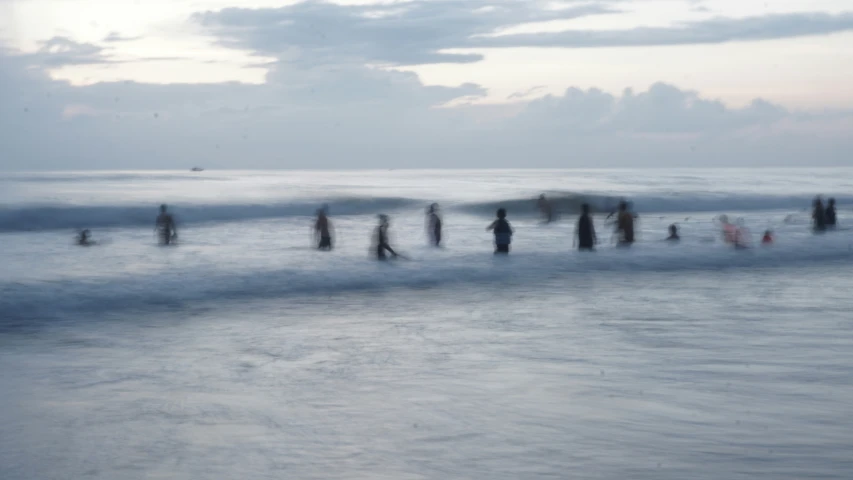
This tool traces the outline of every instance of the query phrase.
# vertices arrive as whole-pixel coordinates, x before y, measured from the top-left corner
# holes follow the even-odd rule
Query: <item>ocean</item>
[[[0,181],[0,479],[265,479],[757,479],[853,479],[853,229],[853,169],[685,170],[484,170],[109,172],[6,173]],[[636,245],[618,249],[606,216],[622,198],[638,213]],[[596,252],[577,253],[571,246],[580,203],[591,203],[600,243]],[[391,217],[391,242],[407,259],[379,263],[370,258],[371,237],[380,213]],[[810,230],[810,203],[817,194],[838,200],[839,229],[821,235]],[[510,256],[495,256],[487,227],[502,206],[515,230]],[[158,247],[153,229],[158,207],[165,202],[177,219],[179,238],[176,246]],[[313,214],[327,204],[335,235],[334,251],[313,249]],[[736,250],[723,243],[716,218],[722,213],[748,230],[752,248]],[[445,241],[442,249],[428,246],[424,210],[435,201],[441,206]],[[545,225],[538,216],[535,199],[543,192],[556,204],[558,220]],[[96,247],[74,246],[75,234],[90,228]],[[672,223],[679,225],[681,242],[663,241]],[[760,246],[762,232],[773,230],[774,245]]]

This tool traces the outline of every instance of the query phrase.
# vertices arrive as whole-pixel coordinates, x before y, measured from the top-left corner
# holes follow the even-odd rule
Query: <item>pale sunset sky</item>
[[[849,0],[615,0],[581,1],[450,0],[301,2],[261,0],[0,0],[0,170],[108,169],[235,168],[668,167],[853,165],[853,2]]]

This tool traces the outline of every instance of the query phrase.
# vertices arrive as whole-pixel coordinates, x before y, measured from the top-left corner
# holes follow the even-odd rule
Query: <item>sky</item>
[[[853,166],[853,3],[848,0],[353,0],[323,1],[219,0],[0,0],[0,170],[184,169],[199,165],[210,169],[515,168]]]

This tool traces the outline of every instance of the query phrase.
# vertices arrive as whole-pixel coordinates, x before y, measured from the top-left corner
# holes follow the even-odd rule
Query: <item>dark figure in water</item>
[[[171,214],[167,212],[167,207],[165,204],[160,206],[160,213],[156,220],[155,229],[158,235],[159,240],[162,245],[168,245],[177,240],[177,232],[175,222]]]
[[[434,203],[428,208],[427,216],[428,223],[427,228],[431,244],[437,247],[440,246],[442,237],[442,221],[438,211],[438,203]]]
[[[326,207],[317,210],[317,218],[314,225],[315,239],[317,242],[317,249],[322,250],[329,251],[333,249],[331,232],[332,226],[327,216]]]
[[[491,230],[494,232],[496,249],[494,254],[508,254],[510,249],[511,239],[513,231],[509,223],[506,219],[506,210],[503,208],[499,208],[496,213],[497,219],[487,227],[487,230]]]
[[[537,202],[537,205],[546,223],[551,223],[554,219],[554,212],[553,207],[550,201],[546,198],[545,194],[541,194]]]
[[[622,207],[624,204],[626,210],[631,214],[633,218],[638,218],[638,214],[633,211],[633,202],[629,202],[624,200],[620,200],[619,205],[618,203],[617,209],[610,212],[605,219],[606,221],[615,215],[622,212]]]
[[[819,197],[814,200],[813,209],[813,227],[815,231],[826,231],[826,217],[822,201]]]
[[[375,249],[375,253],[378,260],[387,260],[386,251],[392,254],[393,258],[399,255],[389,246],[388,233],[388,228],[390,224],[389,219],[386,215],[379,215],[379,220],[380,222],[375,231],[374,237]]]
[[[619,211],[617,219],[617,232],[619,233],[620,237],[618,245],[623,246],[629,246],[634,243],[635,238],[634,235],[634,215],[628,211],[628,205],[626,201],[621,201],[618,209]]]
[[[585,203],[581,205],[581,215],[579,218],[575,234],[579,251],[592,251],[597,240],[593,222],[590,213],[590,208],[589,204]]]
[[[91,240],[90,235],[90,230],[84,229],[79,232],[77,239],[77,245],[82,246],[91,246],[96,244],[96,241]]]
[[[674,224],[673,224],[669,226],[669,235],[666,240],[675,242],[680,240],[680,237],[678,233],[678,227]]]
[[[835,198],[829,198],[824,214],[825,218],[826,226],[830,228],[836,227],[836,217]]]

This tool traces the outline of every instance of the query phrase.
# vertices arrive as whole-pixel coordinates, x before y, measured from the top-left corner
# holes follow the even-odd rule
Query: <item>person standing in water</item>
[[[717,223],[720,227],[722,231],[723,237],[723,241],[727,244],[735,245],[737,234],[737,227],[730,222],[727,215],[723,214],[718,217]]]
[[[826,230],[826,217],[822,201],[819,196],[814,200],[813,207],[813,212],[812,216],[813,220],[813,229],[817,232],[821,232]]]
[[[669,241],[676,242],[680,240],[680,235],[679,237],[677,225],[673,224],[672,223],[669,227],[669,237],[665,240]]]
[[[164,203],[160,208],[160,213],[156,219],[155,230],[157,233],[161,245],[169,245],[177,239],[177,232],[174,219],[171,214],[167,212],[167,207]]]
[[[320,250],[328,251],[332,250],[331,222],[328,220],[326,206],[317,210],[317,218],[314,225],[315,239],[318,242],[316,247]]]
[[[553,207],[550,201],[546,198],[545,194],[541,194],[537,202],[537,205],[546,223],[550,223],[553,221],[554,217]]]
[[[437,203],[433,203],[428,209],[427,214],[427,229],[431,244],[436,247],[440,246],[442,238],[442,220],[438,212],[439,207]]]
[[[623,199],[619,201],[618,205],[616,210],[612,210],[605,219],[606,221],[615,215],[622,212],[621,208],[624,203],[626,209],[635,219],[638,218],[638,214],[633,211],[633,202],[628,202]]]
[[[494,232],[496,251],[495,249],[495,254],[508,254],[510,249],[511,239],[513,231],[509,223],[506,219],[506,210],[503,208],[499,208],[496,213],[497,219],[487,227],[487,231],[490,230]]]
[[[91,241],[90,231],[91,230],[85,229],[79,232],[77,239],[77,245],[82,246],[90,246],[95,245],[98,243],[92,240]]]
[[[620,236],[618,245],[626,247],[631,246],[634,242],[634,215],[628,211],[628,203],[622,200],[619,205],[619,211],[617,219],[617,231]]]
[[[594,250],[594,246],[597,242],[594,226],[590,213],[590,208],[589,204],[585,203],[581,207],[581,215],[578,221],[575,233],[576,241],[579,250],[584,251],[590,251]]]
[[[379,217],[379,224],[376,228],[374,235],[375,251],[378,260],[383,261],[387,259],[386,255],[386,251],[392,254],[395,258],[399,256],[392,248],[389,244],[388,235],[388,229],[390,225],[389,216],[382,214]]]
[[[828,203],[825,209],[824,213],[826,225],[829,228],[835,228],[837,224],[836,215],[835,198],[829,198]]]

